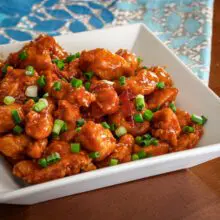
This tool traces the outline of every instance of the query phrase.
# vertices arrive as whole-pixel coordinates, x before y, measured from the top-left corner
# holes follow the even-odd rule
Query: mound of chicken
[[[171,77],[165,68],[157,66],[147,67],[142,64],[142,59],[129,51],[121,49],[114,53],[101,48],[69,54],[57,44],[53,37],[40,35],[36,40],[25,45],[20,51],[10,54],[6,60],[0,63],[0,152],[9,162],[12,166],[14,175],[29,184],[35,184],[101,168],[160,155],[192,148],[197,145],[203,134],[203,126],[207,120],[205,116],[192,115],[176,107],[175,101],[179,91],[173,85]]]

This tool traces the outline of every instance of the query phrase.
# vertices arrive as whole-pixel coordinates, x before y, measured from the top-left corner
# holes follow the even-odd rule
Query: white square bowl
[[[168,71],[172,76],[176,86],[180,91],[177,100],[177,106],[181,107],[191,113],[202,114],[208,117],[208,121],[205,127],[205,133],[197,148],[150,158],[118,165],[117,167],[109,167],[56,180],[40,184],[29,186],[23,186],[13,177],[9,168],[3,158],[0,158],[0,203],[23,204],[32,204],[52,199],[96,189],[142,178],[191,167],[215,158],[220,157],[220,100],[213,92],[194,76],[192,72],[159,40],[142,24],[131,25],[68,35],[56,37],[57,41],[69,52],[73,53],[85,49],[93,49],[99,47],[106,48],[114,52],[121,48],[125,48],[134,52],[139,56],[143,58],[145,65],[166,65]],[[18,44],[5,45],[0,47],[0,53],[5,58],[11,53],[21,48],[24,43],[16,43]]]

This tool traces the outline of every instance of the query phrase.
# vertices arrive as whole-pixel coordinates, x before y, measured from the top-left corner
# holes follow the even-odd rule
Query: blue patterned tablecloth
[[[31,40],[41,32],[54,36],[70,32],[78,32],[112,26],[138,22],[143,22],[164,42],[189,66],[198,77],[206,83],[208,82],[210,66],[211,37],[212,33],[213,0],[127,0],[129,1],[119,0],[77,1],[72,0],[0,0],[0,44],[4,44],[15,41]]]

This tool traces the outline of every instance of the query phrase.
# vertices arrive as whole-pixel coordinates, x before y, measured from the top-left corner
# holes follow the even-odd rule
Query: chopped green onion
[[[192,114],[191,119],[192,121],[200,125],[203,125],[203,118],[194,114]]]
[[[64,68],[64,61],[63,60],[55,59],[51,61],[56,64],[56,66],[60,69],[58,70],[63,70]]]
[[[11,111],[12,117],[13,119],[15,124],[20,124],[22,120],[21,119],[17,110],[13,110]]]
[[[65,60],[65,62],[69,63],[75,60],[75,59],[80,57],[80,53],[78,52],[75,54],[69,55]]]
[[[90,158],[95,159],[100,157],[100,153],[98,152],[91,152],[89,155]]]
[[[43,98],[45,98],[49,97],[49,93],[45,93],[43,96]]]
[[[141,136],[137,136],[135,139],[135,142],[138,144],[140,144],[142,140],[142,137]]]
[[[165,83],[163,82],[158,82],[156,86],[158,89],[164,89],[165,87]]]
[[[148,69],[147,66],[143,66],[142,68],[144,69]]]
[[[34,104],[33,109],[34,111],[39,112],[40,112],[48,106],[48,101],[46,99],[42,98],[41,99],[40,98],[38,102]]]
[[[71,152],[74,153],[79,153],[81,148],[80,145],[80,143],[71,143]]]
[[[116,127],[116,126],[113,122],[110,126],[110,130],[113,131],[115,131]]]
[[[150,110],[149,109],[145,110],[145,112],[143,114],[143,116],[144,120],[151,121],[153,118],[153,112]]]
[[[152,112],[155,112],[159,110],[160,108],[160,106],[155,107],[157,108],[152,109]]]
[[[140,63],[144,60],[140,57],[137,58],[138,63]]]
[[[192,127],[190,126],[184,126],[183,129],[184,132],[188,133],[192,133],[196,130]]]
[[[66,132],[68,129],[67,123],[65,121],[64,124],[61,129],[61,133]]]
[[[139,112],[140,111],[145,107],[145,103],[144,96],[140,94],[136,96],[135,101],[136,108]]]
[[[79,118],[76,122],[77,127],[80,127],[84,125],[85,123],[85,121],[82,117],[80,120]]]
[[[71,80],[71,83],[72,87],[78,88],[82,86],[82,80],[74,78]]]
[[[64,121],[59,119],[56,119],[54,123],[52,132],[54,136],[58,136],[60,134],[61,130],[64,125]]]
[[[87,80],[91,80],[94,74],[93,72],[87,72],[85,73],[84,74],[84,75]]]
[[[131,161],[139,160],[139,158],[138,154],[132,154],[131,158],[133,160]]]
[[[79,127],[75,129],[76,132],[80,132],[81,131],[81,127]]]
[[[205,116],[201,116],[203,120],[203,126],[207,121],[208,120]]]
[[[176,111],[176,107],[174,103],[173,102],[171,103],[170,104],[169,106],[175,114]]]
[[[104,127],[102,128],[110,129],[110,127],[108,123],[107,122],[103,122],[100,124]]]
[[[90,82],[86,82],[84,85],[85,88],[88,92],[90,90],[91,84]]]
[[[60,91],[62,87],[62,86],[61,82],[58,81],[53,84],[53,89],[56,91]]]
[[[145,139],[141,141],[140,146],[142,146],[146,147],[151,145],[151,140],[150,140]]]
[[[121,76],[119,79],[119,84],[122,86],[126,84],[126,77],[125,76]]]
[[[14,103],[15,102],[15,98],[11,96],[5,96],[3,102],[5,103],[3,104],[9,105]]]
[[[40,159],[38,160],[38,164],[44,168],[48,166],[47,161],[45,158]]]
[[[27,52],[24,50],[18,55],[20,60],[25,60],[28,56]]]
[[[60,154],[57,152],[55,152],[53,153],[46,158],[47,164],[49,165],[55,163],[61,159]]]
[[[113,166],[118,164],[119,163],[118,159],[115,159],[111,158],[109,162],[109,166]]]
[[[5,64],[2,68],[1,70],[3,74],[6,74],[7,73],[7,69],[9,65],[10,64]]]
[[[33,86],[28,86],[25,91],[25,95],[28,97],[37,97],[38,95],[38,87],[35,85],[31,85]]]
[[[160,143],[159,142],[156,138],[152,138],[151,140],[151,144],[155,146],[156,146]]]
[[[116,136],[119,137],[120,137],[126,134],[127,132],[126,128],[122,126],[118,127],[115,131]]]
[[[151,138],[152,138],[150,134],[146,134],[141,137],[146,140],[151,140]]]
[[[135,114],[133,117],[134,121],[138,123],[143,123],[144,121],[143,116],[142,118],[142,114]]]
[[[21,134],[23,132],[23,128],[21,126],[17,125],[13,128],[13,132],[16,134]]]
[[[41,75],[37,81],[38,84],[41,88],[45,86],[46,84],[46,79],[44,75],[42,75],[42,77]]]
[[[145,151],[141,150],[143,151],[139,151],[137,154],[140,159],[146,158],[146,156],[147,156]]]
[[[25,71],[25,75],[30,76],[34,76],[34,70],[33,66],[27,66]]]

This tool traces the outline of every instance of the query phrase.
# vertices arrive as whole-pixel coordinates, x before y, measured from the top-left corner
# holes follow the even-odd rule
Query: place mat
[[[208,83],[210,66],[213,6],[213,0],[130,0],[126,1],[122,0],[103,0],[93,1],[55,0],[0,0],[0,44],[5,44],[11,42],[29,40],[33,39],[41,33],[45,33],[54,36],[71,32],[77,32],[113,26],[139,22],[143,22],[166,44],[170,47],[193,72],[206,84]]]

